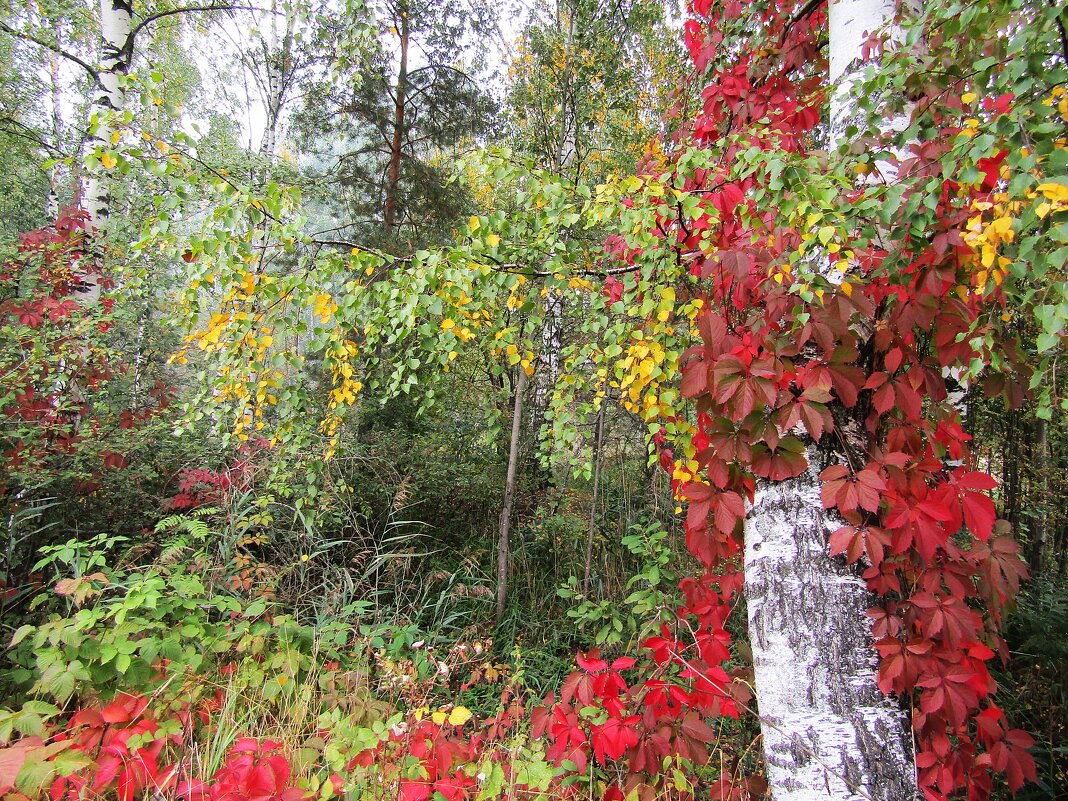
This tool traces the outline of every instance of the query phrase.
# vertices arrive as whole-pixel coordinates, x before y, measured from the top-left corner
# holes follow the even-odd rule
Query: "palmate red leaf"
[[[708,380],[709,376],[708,363],[702,358],[690,359],[683,368],[680,390],[683,396],[687,398],[694,398],[706,392],[708,388]]]
[[[969,531],[985,542],[989,540],[993,532],[994,525],[997,519],[996,508],[992,499],[985,495],[978,492],[965,492],[961,500],[965,522]]]
[[[832,363],[829,367],[832,374],[834,390],[841,402],[848,408],[853,408],[857,403],[859,392],[864,380],[864,373],[859,367]]]
[[[875,647],[882,658],[878,672],[877,683],[884,694],[902,693],[912,689],[916,684],[917,678],[930,661],[929,655],[934,647],[930,640],[918,639],[903,641],[896,637],[885,637],[875,642]]]
[[[804,425],[805,430],[814,441],[819,442],[825,432],[833,431],[834,427],[833,418],[828,407],[824,403],[811,400],[803,396],[796,399],[779,410],[777,419],[780,427],[784,430],[789,430],[800,424]]]
[[[565,704],[570,703],[572,699],[577,698],[580,704],[584,706],[589,704],[594,697],[593,682],[593,677],[589,672],[571,671],[561,688],[561,701]]]
[[[690,711],[684,717],[681,723],[681,730],[683,734],[701,744],[707,744],[713,742],[717,736],[715,730],[704,721],[696,711]]]
[[[821,472],[821,498],[825,508],[836,506],[843,513],[849,513],[860,507],[871,512],[877,512],[882,499],[882,494],[886,489],[886,483],[877,470],[868,466],[851,478],[847,468],[842,465],[832,465]]]
[[[970,532],[984,542],[991,537],[997,517],[994,502],[984,493],[997,487],[997,481],[988,474],[978,471],[968,471],[964,468],[958,468],[951,473],[945,485],[945,491],[948,497],[958,500],[963,514],[963,521]]]
[[[587,672],[598,672],[607,669],[608,663],[600,657],[600,650],[596,648],[588,650],[584,655],[582,651],[576,652],[576,661],[580,668]]]
[[[845,554],[847,563],[851,564],[860,559],[864,552],[863,536],[860,529],[852,526],[842,526],[829,536],[830,555],[834,556]]]
[[[399,795],[400,801],[426,801],[430,795],[430,784],[428,781],[406,780],[400,781]]]
[[[1010,790],[1014,793],[1018,791],[1026,781],[1034,781],[1037,775],[1035,762],[1029,750],[1034,744],[1034,739],[1023,730],[1015,729],[1006,733],[1004,740],[994,743],[989,752],[991,765],[995,771],[1004,773]]]
[[[715,527],[724,534],[729,534],[733,533],[737,525],[745,516],[745,502],[737,492],[731,491],[726,491],[717,494],[712,501],[712,507],[714,511]]]
[[[1009,751],[1009,760],[1006,769],[1007,779],[1010,789],[1014,792],[1018,791],[1025,781],[1036,782],[1037,775],[1035,762],[1030,752],[1034,745],[1035,741],[1031,735],[1022,729],[1011,729],[1006,734],[1005,741]]]
[[[535,708],[531,713],[531,737],[535,740],[540,739],[545,734],[551,719],[551,711],[549,707],[552,703],[552,699],[547,697],[542,705]]]
[[[1021,580],[1028,577],[1027,565],[1021,557],[1019,544],[1011,536],[995,536],[986,544],[980,542],[974,543],[971,553],[980,566],[980,574],[986,587],[984,595],[996,613],[1005,600],[1018,594]]]
[[[890,546],[890,537],[884,530],[873,527],[854,527],[854,525],[844,525],[829,536],[829,542],[832,557],[846,553],[846,562],[851,565],[859,560],[861,556],[866,554],[870,563],[877,567],[881,564]]]
[[[965,641],[976,641],[983,632],[983,622],[981,617],[957,597],[924,592],[913,595],[909,602],[919,610],[919,619],[924,635],[942,641],[951,649],[957,650]]]
[[[786,437],[781,440],[777,449],[771,450],[765,445],[754,446],[753,453],[752,471],[755,475],[775,481],[781,481],[801,475],[808,468],[808,462],[803,443],[793,437]]]
[[[611,717],[601,726],[592,726],[591,731],[591,740],[596,758],[602,765],[606,765],[608,760],[615,761],[621,759],[628,749],[638,744],[638,738],[635,727],[639,720],[638,716],[634,715],[622,719]]]

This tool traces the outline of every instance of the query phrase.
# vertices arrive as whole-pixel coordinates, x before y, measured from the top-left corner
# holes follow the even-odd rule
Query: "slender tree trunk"
[[[400,39],[400,58],[396,88],[393,131],[391,146],[391,154],[384,210],[384,227],[387,234],[392,232],[396,224],[397,199],[400,179],[408,77],[407,68],[410,33],[407,5],[402,3],[398,28]]]
[[[549,154],[550,163],[561,177],[574,178],[571,174],[576,163],[577,149],[577,104],[574,94],[574,82],[570,67],[573,62],[573,54],[576,19],[576,8],[557,5],[558,24],[564,27],[564,53],[569,67],[564,72],[560,106],[559,133],[556,153]],[[563,294],[557,290],[549,288],[544,297],[544,321],[542,332],[541,360],[543,365],[538,374],[534,396],[535,422],[541,417],[539,413],[548,408],[552,391],[560,371],[560,356],[563,346],[562,318],[563,314]],[[566,14],[566,19],[560,15]]]
[[[62,91],[60,68],[61,57],[57,54],[53,54],[49,61],[52,128],[53,140],[57,151],[62,150],[63,142]],[[60,187],[63,181],[62,167],[57,163],[49,169],[49,181],[50,185],[46,211],[48,219],[55,220],[59,213],[59,207]]]
[[[576,90],[573,72],[568,69],[564,71],[561,104],[559,147],[555,160],[558,173],[565,178],[576,178],[568,174],[576,164],[577,156],[577,136],[578,120]],[[572,63],[575,37],[577,4],[567,10],[564,53],[570,67]]]
[[[781,482],[760,482],[745,527],[745,593],[767,776],[773,800],[780,801],[911,801],[918,796],[914,751],[908,715],[878,689],[876,678],[876,660],[870,623],[864,612],[875,603],[863,580],[841,561],[828,555],[827,534],[839,524],[822,506],[818,475],[826,465],[815,445],[808,448],[809,469],[799,477]],[[848,94],[860,71],[856,67],[867,33],[882,28],[895,12],[893,0],[830,0],[831,149],[844,131],[852,112]]]
[[[522,423],[524,399],[527,383],[527,374],[524,368],[520,365],[515,389],[510,444],[505,487],[499,526],[498,555],[498,573],[495,620],[499,624],[503,618],[507,600],[508,586],[509,534],[515,491]]]
[[[600,459],[603,436],[604,419],[607,402],[607,396],[602,401],[597,417],[592,454],[593,469],[591,499],[591,507],[585,557],[584,573],[582,583],[582,590],[584,594],[588,592],[590,581],[594,542],[597,526],[600,474],[601,464]]]
[[[1037,449],[1036,469],[1038,480],[1037,514],[1035,518],[1031,549],[1030,567],[1032,576],[1044,575],[1046,559],[1050,500],[1049,483],[1049,458],[1048,425],[1046,420],[1037,419],[1036,445]]]
[[[288,12],[280,12],[277,0],[273,0],[270,8],[271,30],[271,40],[260,39],[266,70],[266,123],[259,155],[272,160],[278,151],[278,132],[282,111],[287,99],[286,94],[292,75],[293,16]],[[285,13],[285,30],[280,33],[278,23],[280,13]]]

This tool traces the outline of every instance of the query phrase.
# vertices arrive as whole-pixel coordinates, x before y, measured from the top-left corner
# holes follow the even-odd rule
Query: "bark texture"
[[[124,109],[126,98],[124,80],[129,68],[132,48],[132,0],[100,0],[101,41],[98,74],[98,89],[90,104],[91,146],[111,147],[114,128],[112,116]],[[98,170],[89,172],[82,204],[93,226],[98,227],[106,221],[110,211],[111,199],[109,191]],[[99,275],[88,270],[83,277],[79,292],[79,301],[87,305],[96,303],[100,296]]]
[[[124,109],[126,96],[123,80],[129,68],[131,54],[130,40],[132,28],[132,0],[100,0],[101,45],[98,74],[99,84],[91,104],[90,111],[95,128],[90,143],[111,147],[111,139],[114,128],[111,115]],[[87,183],[84,199],[84,205],[94,225],[99,225],[108,215],[110,208],[110,197],[104,184],[95,174],[91,174]]]
[[[792,480],[759,486],[745,529],[745,591],[767,775],[774,801],[910,801],[918,796],[908,716],[877,688],[870,622],[864,613],[874,602],[864,583],[841,560],[828,556],[826,535],[840,524],[823,510],[819,490],[819,454],[810,447],[808,472]]]
[[[498,576],[496,606],[496,622],[500,623],[503,618],[507,600],[510,525],[514,500],[522,424],[524,399],[528,377],[524,369],[520,365],[516,383],[505,491],[499,525],[498,556]]]
[[[408,54],[410,39],[410,25],[406,3],[401,5],[398,30],[400,45],[399,65],[394,99],[395,103],[388,178],[384,208],[384,228],[387,233],[392,232],[397,223],[396,218],[401,169],[408,87]]]
[[[601,405],[597,415],[594,439],[592,451],[592,463],[593,469],[591,495],[591,507],[587,538],[583,578],[581,586],[583,594],[588,593],[590,584],[595,536],[597,531],[598,517],[599,489],[601,469],[601,451],[603,439],[604,420],[607,402],[607,397],[601,399]]]

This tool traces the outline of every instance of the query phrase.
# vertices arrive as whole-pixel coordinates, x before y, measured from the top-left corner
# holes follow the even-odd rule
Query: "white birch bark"
[[[551,400],[551,395],[560,372],[560,356],[563,346],[562,318],[563,314],[563,293],[549,287],[545,292],[541,355],[542,367],[537,374],[534,401],[535,427]],[[553,160],[558,176],[576,179],[578,113],[571,71],[564,71],[559,123],[560,134]],[[565,26],[564,50],[570,64],[574,42],[577,8],[557,6],[557,23]],[[562,17],[566,13],[566,22]]]
[[[866,611],[874,602],[864,583],[839,559],[828,556],[827,534],[841,523],[823,510],[819,489],[820,457],[815,448],[809,448],[810,469],[793,480],[759,485],[745,529],[745,592],[767,776],[774,801],[911,801],[917,794],[910,726],[898,704],[881,693],[876,683],[876,658]]]
[[[767,777],[774,801],[910,801],[918,796],[914,749],[909,718],[895,701],[883,695],[876,684],[877,660],[866,610],[875,603],[863,580],[840,560],[829,555],[826,536],[842,523],[822,508],[818,476],[825,464],[815,445],[808,448],[809,469],[799,477],[781,482],[761,482],[745,524],[745,593]],[[831,149],[844,134],[852,114],[850,95],[862,69],[858,61],[868,34],[892,21],[894,0],[830,0]]]
[[[269,12],[271,31],[270,43],[263,37],[259,43],[262,53],[266,75],[263,90],[266,112],[266,123],[259,154],[272,161],[278,151],[278,131],[283,111],[288,99],[286,95],[291,83],[295,67],[292,52],[294,36],[295,15],[290,11],[280,11],[277,0],[273,0]],[[284,30],[279,29],[279,17],[284,13]]]
[[[132,27],[132,0],[100,0],[101,48],[98,71],[99,86],[90,106],[90,124],[92,131],[90,147],[100,145],[106,148],[111,147],[115,115],[124,109],[126,98],[124,79],[129,67],[129,43]],[[94,228],[99,228],[106,220],[110,211],[110,194],[98,171],[89,171],[82,203]],[[82,303],[95,303],[100,295],[98,276],[87,273],[80,291]]]

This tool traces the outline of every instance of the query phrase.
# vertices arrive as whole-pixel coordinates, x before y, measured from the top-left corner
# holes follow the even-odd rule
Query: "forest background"
[[[851,600],[827,596],[827,632],[843,641],[859,630],[868,682],[905,722],[904,771],[927,797],[1063,799],[1068,780],[1068,542],[1064,399],[1059,374],[1068,318],[1068,18],[1054,2],[772,3],[563,0],[508,9],[475,1],[52,2],[0,7],[0,375],[1,618],[8,647],[0,674],[0,790],[6,797],[244,799],[581,797],[786,798],[807,761],[831,798],[906,797],[866,775],[892,746],[870,742],[861,778],[819,756],[784,763],[771,745],[784,727],[768,672],[777,658],[801,664],[807,610],[790,608],[785,572],[758,572],[778,527],[801,543],[808,507],[812,573],[865,590]],[[814,698],[847,655],[834,643],[811,657]]]

